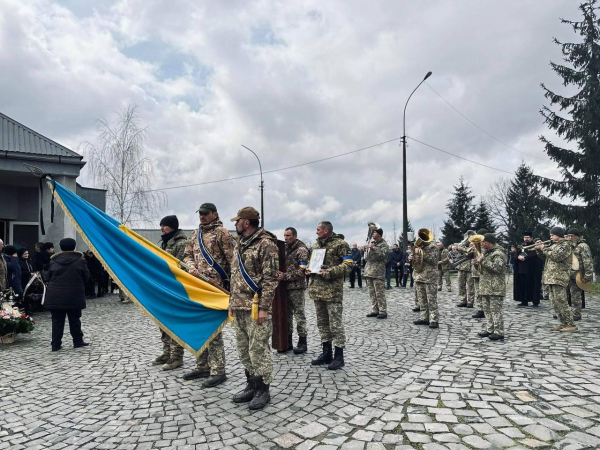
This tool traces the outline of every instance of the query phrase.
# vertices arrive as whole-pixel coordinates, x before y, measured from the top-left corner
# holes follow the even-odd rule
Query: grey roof
[[[0,114],[0,151],[17,152],[23,154],[41,155],[48,156],[69,157],[82,159],[81,155],[49,139],[1,113]]]

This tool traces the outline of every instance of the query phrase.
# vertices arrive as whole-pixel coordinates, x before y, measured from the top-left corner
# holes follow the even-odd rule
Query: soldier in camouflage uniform
[[[438,328],[439,318],[437,300],[437,264],[439,260],[439,250],[434,242],[423,242],[419,248],[415,246],[414,255],[417,260],[419,256],[419,252],[423,254],[423,263],[420,269],[417,264],[413,264],[414,269],[415,287],[415,294],[420,306],[420,318],[412,323],[419,325],[429,325],[430,328]]]
[[[245,207],[233,218],[239,238],[236,245],[232,262],[231,281],[230,314],[233,316],[239,357],[246,370],[247,383],[244,389],[232,397],[235,403],[250,402],[249,409],[254,410],[262,409],[270,400],[269,388],[273,378],[273,369],[271,357],[270,341],[272,333],[272,305],[279,280],[279,260],[276,236],[259,226],[259,213],[253,207]],[[253,307],[258,310],[256,319],[251,317]]]
[[[472,265],[471,276],[473,280],[474,303],[477,309],[476,313],[471,316],[474,318],[484,318],[485,316],[482,303],[478,292],[480,276],[480,272],[481,268],[479,263],[472,259]],[[482,236],[489,232],[485,229],[478,229],[476,234]],[[470,247],[475,248],[476,244],[475,243],[471,243]]]
[[[288,227],[284,232],[284,238],[286,245],[286,272],[279,272],[279,281],[287,281],[287,312],[288,334],[288,348],[278,353],[284,353],[293,349],[295,354],[301,354],[307,352],[307,327],[305,311],[305,300],[306,278],[305,271],[309,257],[309,253],[305,244],[297,238],[297,230],[292,227]],[[298,345],[295,349],[292,344],[293,332],[293,325],[294,317],[296,318],[297,331],[299,338]]]
[[[572,263],[572,246],[569,240],[564,239],[565,233],[563,227],[555,227],[550,230],[550,237],[553,242],[551,246],[546,246],[540,241],[536,242],[536,251],[539,257],[545,260],[545,270],[543,282],[549,285],[549,290],[550,298],[560,323],[551,329],[554,331],[569,332],[575,332],[577,329],[574,324],[572,312],[568,305],[566,292],[569,282]]]
[[[457,304],[458,307],[464,307],[473,308],[474,304],[474,283],[471,272],[472,268],[471,261],[467,260],[459,265],[457,268],[458,272],[458,284],[460,303]],[[469,237],[475,235],[474,230],[468,230],[464,237],[465,241]],[[463,256],[468,249],[468,248],[457,246],[456,248]]]
[[[215,285],[227,288],[228,277],[230,272],[231,260],[233,256],[233,238],[221,221],[215,205],[211,203],[203,203],[198,210],[200,221],[199,230],[195,230],[192,234],[185,249],[184,262],[189,268],[189,273],[195,276],[205,278]],[[226,380],[225,368],[226,364],[224,344],[221,332],[210,342],[207,349],[196,358],[196,369],[184,375],[183,379],[188,380],[209,377],[202,385],[203,388],[215,387]],[[206,252],[206,258],[200,246],[199,235],[200,229],[203,247]]]
[[[181,261],[183,260],[187,239],[183,231],[179,229],[179,225],[178,218],[174,215],[163,217],[160,223],[162,238],[159,244],[161,248]],[[163,353],[152,362],[153,365],[161,365],[162,370],[170,370],[183,366],[183,361],[184,349],[165,332],[161,328],[161,339],[163,346]]]
[[[447,248],[446,249],[441,241],[436,243],[438,250],[439,254],[438,269],[438,291],[442,291],[443,285],[443,281],[445,280],[448,293],[451,292],[451,286],[450,273],[449,260],[448,256],[449,252]]]
[[[372,232],[372,237],[375,242],[369,243],[365,251],[365,258],[366,264],[363,277],[367,280],[367,284],[372,305],[371,311],[366,317],[376,317],[379,319],[383,319],[387,318],[387,304],[385,296],[385,286],[386,264],[389,251],[389,246],[383,238],[383,230],[380,228]]]
[[[352,265],[352,258],[348,244],[333,232],[333,225],[327,221],[322,221],[317,227],[317,233],[318,238],[312,247],[312,251],[322,249],[326,250],[323,264],[319,272],[313,273],[307,269],[306,273],[310,275],[309,290],[309,297],[314,300],[317,319],[317,324],[321,337],[323,351],[319,357],[312,361],[312,365],[323,365],[328,364],[328,369],[337,370],[345,365],[343,351],[345,344],[345,334],[343,320],[343,284],[344,276],[350,272]],[[335,342],[335,355],[332,355],[332,342]]]
[[[482,248],[482,254],[475,260],[480,268],[479,286],[478,287],[480,300],[487,320],[487,327],[483,331],[479,333],[479,337],[488,337],[491,341],[504,340],[504,328],[502,307],[504,298],[506,294],[505,267],[506,267],[507,257],[505,249],[496,244],[496,240],[494,234],[487,232],[484,236],[484,240],[481,244]]]
[[[576,276],[578,272],[582,272],[583,281],[588,282],[593,280],[593,262],[590,247],[581,236],[580,232],[577,228],[573,228],[568,231],[567,237],[572,242],[573,252],[577,259],[579,264],[579,271],[571,270],[571,277],[569,281],[569,288],[571,299],[571,305],[574,321],[581,321],[582,309],[582,297],[583,291],[576,285]]]

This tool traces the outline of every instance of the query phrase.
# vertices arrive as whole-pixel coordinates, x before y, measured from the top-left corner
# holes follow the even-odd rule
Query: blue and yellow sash
[[[251,318],[256,321],[258,318],[258,305],[259,301],[258,294],[262,290],[254,281],[249,275],[243,263],[239,250],[237,253],[239,270],[244,280],[248,286],[254,293],[252,305]]]
[[[229,279],[225,271],[214,259],[210,253],[206,248],[203,242],[202,237],[202,231],[200,226],[198,232],[198,237],[199,247],[201,251],[202,255],[208,264],[210,266],[216,271],[224,283]]]

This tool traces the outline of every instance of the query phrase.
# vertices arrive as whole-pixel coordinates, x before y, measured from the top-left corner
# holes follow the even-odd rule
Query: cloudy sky
[[[0,1],[0,111],[78,152],[83,141],[95,141],[95,120],[114,117],[115,112],[131,101],[138,104],[142,122],[150,128],[146,148],[158,171],[152,188],[173,187],[257,173],[257,161],[241,144],[256,150],[266,171],[337,155],[402,136],[402,110],[409,94],[429,70],[434,74],[412,97],[407,114],[407,135],[441,149],[510,173],[524,160],[540,175],[558,177],[555,166],[545,155],[537,136],[548,133],[538,110],[545,102],[540,82],[560,91],[560,79],[549,69],[549,60],[560,62],[560,51],[551,38],[574,39],[572,31],[558,18],[579,19],[575,0],[436,1],[275,1],[119,0],[4,0]],[[281,235],[286,226],[296,226],[302,238],[313,238],[317,221],[328,220],[351,241],[364,241],[369,220],[380,223],[390,241],[394,220],[399,231],[402,223],[402,154],[399,140],[339,158],[265,175],[265,216],[267,228]],[[441,227],[453,186],[462,174],[478,196],[485,194],[492,181],[511,175],[474,164],[408,140],[408,216],[415,227]],[[259,176],[229,182],[168,190],[168,205],[162,214],[177,214],[183,227],[197,227],[196,208],[205,201],[216,203],[223,218],[230,219],[242,205],[260,206]],[[429,86],[475,123],[522,154],[501,144],[471,125],[444,102]]]

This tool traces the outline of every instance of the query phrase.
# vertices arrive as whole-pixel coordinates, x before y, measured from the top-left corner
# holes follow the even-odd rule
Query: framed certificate
[[[313,249],[311,253],[311,257],[309,262],[308,269],[313,273],[317,273],[321,270],[321,266],[323,265],[326,252],[326,249]]]

